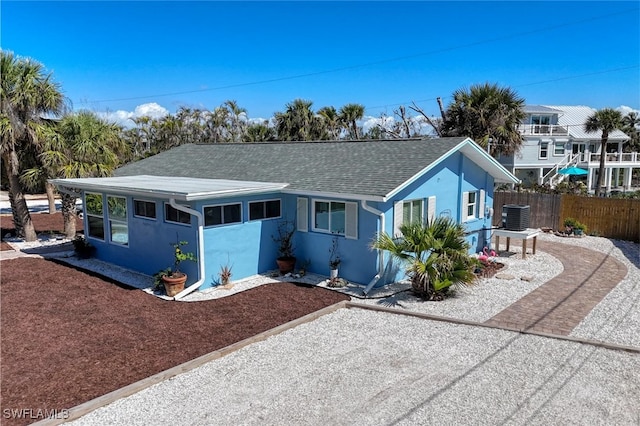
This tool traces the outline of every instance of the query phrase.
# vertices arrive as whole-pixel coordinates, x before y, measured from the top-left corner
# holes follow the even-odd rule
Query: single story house
[[[84,205],[84,234],[94,246],[99,259],[151,275],[171,265],[173,256],[170,244],[188,240],[185,250],[195,252],[199,262],[185,262],[183,271],[189,274],[187,288],[178,298],[196,289],[213,286],[223,265],[231,266],[234,281],[274,269],[278,248],[274,239],[283,220],[295,224],[294,251],[299,264],[308,260],[310,272],[328,275],[330,250],[335,238],[341,260],[339,275],[350,281],[366,285],[366,290],[403,278],[403,271],[391,268],[386,255],[371,249],[370,244],[378,232],[395,233],[404,221],[425,221],[436,216],[449,216],[465,225],[473,253],[489,245],[494,183],[519,183],[518,179],[469,138],[442,138],[362,141],[208,144],[186,144],[119,168],[113,177],[51,180],[59,189],[82,197]]]

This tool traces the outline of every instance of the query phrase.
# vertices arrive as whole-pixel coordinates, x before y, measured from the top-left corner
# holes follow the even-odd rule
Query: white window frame
[[[469,191],[463,193],[462,202],[462,221],[464,222],[472,220],[478,218],[479,196],[478,191]],[[470,216],[469,211],[470,206],[473,208],[472,214]],[[470,203],[470,198],[473,193],[474,201]]]
[[[412,199],[408,200],[404,200],[402,203],[402,220],[403,224],[420,223],[424,223],[425,218],[424,203],[424,199]],[[411,217],[409,218],[409,222],[405,222],[404,217],[405,209],[409,203],[409,214],[412,215],[413,213],[413,204],[417,202],[421,205],[420,206],[419,217],[415,218]]]
[[[164,222],[169,223],[184,226],[191,226],[191,216],[190,214],[174,208],[168,202],[164,202],[164,212],[163,210],[164,217]],[[168,208],[170,208],[176,210],[178,215],[178,219],[181,215],[188,215],[189,219],[188,223],[186,222],[175,221],[168,219]],[[191,207],[188,205],[183,205],[184,207],[189,208]]]
[[[357,239],[358,219],[358,204],[354,202],[342,200],[330,199],[312,199],[312,210],[311,214],[312,230],[314,232],[329,234],[343,236],[349,239]],[[331,203],[339,203],[344,204],[344,221],[345,227],[344,232],[331,232]],[[328,229],[320,228],[316,228],[316,203],[329,203]]]
[[[106,233],[104,229],[105,221],[104,212],[105,214],[104,204],[105,206],[104,197],[102,193],[90,192],[85,192],[84,197],[83,203],[84,209],[84,214],[89,217],[93,217],[98,218],[102,221],[102,237],[91,235],[91,227],[89,223],[89,219],[87,219],[87,237],[102,241],[105,241]],[[88,195],[95,195],[99,196],[102,201],[102,211],[100,215],[94,213],[90,213],[87,207],[87,201],[86,199]]]
[[[208,228],[233,225],[243,223],[243,202],[233,202],[231,203],[218,204],[203,206],[203,213],[204,227]],[[215,208],[220,206],[221,210],[221,217],[222,223],[213,225],[206,225],[206,216],[205,211],[209,208]],[[233,206],[237,205],[241,208],[239,213],[240,217],[239,221],[231,222],[225,222],[224,217],[224,207],[229,206]]]
[[[554,150],[553,152],[553,156],[564,156],[566,151],[565,143],[563,142],[554,142],[553,146]],[[558,148],[559,147],[563,148],[562,149],[562,152],[560,153],[557,152]]]
[[[549,142],[545,142],[541,141],[540,143],[539,150],[539,159],[548,159],[549,157]],[[544,151],[544,155],[543,157],[543,153]],[[544,145],[544,150],[543,148]]]
[[[271,199],[252,201],[248,201],[248,221],[259,221],[277,219],[282,217],[282,200],[277,198],[275,199]],[[279,216],[274,216],[266,217],[266,203],[276,201],[279,203]],[[251,219],[251,208],[252,204],[259,204],[259,203],[263,205],[263,211],[264,217],[256,219]]]
[[[116,245],[126,247],[129,245],[128,206],[127,197],[118,195],[113,195],[107,194],[106,198],[107,200],[107,213],[109,236],[109,242]],[[113,218],[110,211],[109,202],[110,198],[116,199],[120,199],[124,200],[125,212],[124,216],[124,220],[120,218]],[[126,230],[126,242],[122,242],[113,240],[113,233],[114,225],[123,225]]]
[[[156,221],[157,219],[157,203],[154,201],[142,199],[135,199],[134,197],[133,202],[133,215],[134,217],[143,219]],[[154,215],[153,217],[144,215],[140,215],[136,213],[136,203],[139,203],[137,202],[146,203],[144,204],[151,203],[152,203],[154,207]],[[145,208],[145,213],[146,211],[146,206]]]

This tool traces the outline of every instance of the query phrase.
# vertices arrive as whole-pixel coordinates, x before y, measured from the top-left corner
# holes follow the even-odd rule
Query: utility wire
[[[636,8],[608,14],[586,18],[581,20],[550,26],[528,31],[482,40],[461,45],[443,48],[417,54],[404,56],[361,64],[296,75],[250,82],[240,83],[210,88],[171,92],[165,93],[131,97],[88,101],[81,101],[82,104],[137,100],[204,92],[266,84],[327,74],[373,66],[388,63],[395,62],[452,51],[508,39],[530,35],[602,19],[618,15],[634,12],[640,10]],[[530,84],[543,84],[541,82]],[[561,79],[567,79],[572,77],[566,77]],[[379,107],[371,107],[374,109]]]

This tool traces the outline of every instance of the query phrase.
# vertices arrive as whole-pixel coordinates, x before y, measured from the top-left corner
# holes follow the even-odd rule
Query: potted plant
[[[587,228],[584,224],[573,218],[569,217],[564,220],[565,232],[566,234],[583,235],[583,233],[586,233]]]
[[[329,258],[330,276],[331,279],[336,279],[338,275],[338,268],[341,262],[341,260],[338,251],[338,241],[336,236],[333,239],[331,248],[329,250],[330,256]]]
[[[75,252],[78,257],[83,259],[87,259],[93,256],[95,252],[96,248],[88,241],[81,235],[77,235],[73,241],[73,244]]]
[[[189,243],[186,241],[177,241],[176,243],[170,244],[174,250],[174,262],[173,266],[160,271],[154,275],[156,289],[163,285],[165,289],[167,296],[172,297],[174,296],[183,290],[187,279],[187,274],[181,272],[179,268],[181,263],[187,260],[196,262],[197,260],[196,256],[192,253],[186,253],[181,248]]]
[[[279,256],[276,260],[280,273],[284,275],[285,274],[293,271],[295,267],[296,259],[293,253],[293,238],[295,231],[295,226],[292,222],[284,221],[278,225],[278,236],[272,236],[272,238],[278,245]]]

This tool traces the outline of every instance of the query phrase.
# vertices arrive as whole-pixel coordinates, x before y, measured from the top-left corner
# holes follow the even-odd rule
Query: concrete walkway
[[[486,322],[486,324],[504,328],[526,331],[534,331],[568,336],[571,332],[589,313],[627,274],[627,267],[615,258],[603,253],[579,247],[559,243],[539,242],[539,248],[560,260],[564,268],[563,272],[505,309]]]

